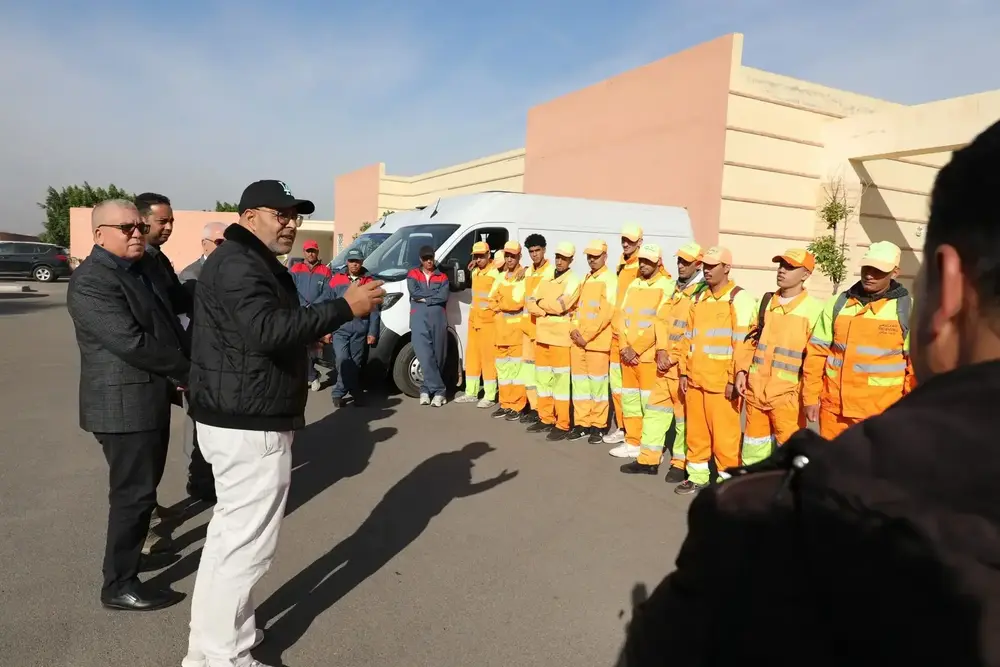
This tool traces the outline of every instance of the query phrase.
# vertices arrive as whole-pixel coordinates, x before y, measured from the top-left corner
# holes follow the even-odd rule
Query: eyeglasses
[[[269,213],[277,219],[279,223],[285,226],[291,223],[297,228],[301,226],[303,219],[297,212],[283,211],[278,211],[274,209],[266,208],[258,208],[257,210]]]
[[[219,246],[223,243],[225,239],[203,239],[203,242],[208,242],[213,244],[218,247]]]
[[[131,236],[137,228],[142,236],[146,234],[150,231],[150,225],[146,223],[125,223],[118,225],[111,225],[107,224],[103,225],[98,225],[99,228],[114,228],[119,230],[127,236]]]

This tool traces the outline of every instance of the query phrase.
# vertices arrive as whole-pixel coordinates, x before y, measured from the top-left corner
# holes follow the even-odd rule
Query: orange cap
[[[590,241],[585,248],[584,253],[590,256],[599,256],[607,252],[607,243],[602,240],[596,239]]]
[[[861,266],[870,266],[884,272],[889,273],[899,267],[901,259],[901,249],[896,245],[887,241],[879,241],[871,244],[860,262]]]
[[[638,250],[638,258],[647,260],[655,263],[659,263],[661,259],[661,250],[659,246],[655,244],[643,244]]]
[[[720,264],[732,265],[732,255],[729,249],[719,246],[710,248],[704,252],[702,259],[703,264],[712,266]]]
[[[783,254],[772,257],[772,262],[778,263],[782,261],[796,268],[804,268],[808,271],[812,272],[815,266],[815,256],[807,250],[799,248],[787,249]]]
[[[643,237],[643,231],[641,227],[635,224],[627,224],[622,227],[621,236],[627,238],[632,242],[636,242]]]
[[[503,248],[504,253],[520,254],[521,250],[521,244],[515,240],[511,240],[506,242]]]
[[[703,249],[699,244],[692,242],[681,246],[677,252],[677,256],[686,261],[690,262],[701,261],[703,254]]]
[[[560,242],[556,247],[554,255],[566,257],[564,258],[572,259],[575,255],[576,250],[574,244],[567,242]]]
[[[502,249],[496,251],[493,256],[494,263],[498,266],[502,265],[505,261],[504,251]]]
[[[488,243],[482,241],[478,242],[475,242],[472,247],[472,255],[490,254],[490,249]]]

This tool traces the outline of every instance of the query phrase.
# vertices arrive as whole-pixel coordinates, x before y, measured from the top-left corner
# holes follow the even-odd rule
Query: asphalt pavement
[[[372,666],[389,667],[551,667],[557,665],[614,666],[636,586],[652,587],[670,570],[685,529],[688,498],[679,497],[658,477],[622,475],[604,445],[547,442],[472,406],[450,404],[438,410],[399,395],[379,396],[368,407],[333,410],[326,391],[311,395],[307,413],[309,426],[297,435],[291,498],[274,564],[255,593],[259,619],[267,622],[268,639],[256,653],[265,662],[292,667]],[[178,666],[186,650],[189,600],[162,612],[140,614],[105,611],[98,600],[107,506],[107,468],[95,439],[78,428],[79,355],[65,303],[66,282],[35,287],[47,295],[29,299],[0,299],[0,421],[4,433],[0,471],[0,587],[5,609],[0,627],[0,666],[141,667]],[[182,446],[184,415],[176,410],[167,471],[159,490],[161,504],[186,509],[184,522],[172,531],[183,558],[152,577],[190,594],[210,509],[186,502]]]

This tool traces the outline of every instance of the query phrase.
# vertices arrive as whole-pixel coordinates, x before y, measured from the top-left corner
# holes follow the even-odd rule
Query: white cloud
[[[48,186],[82,182],[164,192],[185,208],[209,208],[218,199],[235,200],[249,180],[272,177],[287,180],[298,194],[316,199],[319,217],[331,216],[334,176],[382,160],[393,173],[415,173],[523,145],[525,115],[530,106],[730,31],[746,33],[744,64],[909,104],[1000,87],[1000,43],[989,33],[1000,21],[1000,7],[990,0],[878,0],[847,0],[827,5],[788,0],[674,0],[637,17],[631,29],[603,34],[599,41],[583,43],[565,21],[525,23],[519,44],[529,40],[535,50],[514,64],[503,35],[475,35],[488,29],[469,16],[463,37],[405,16],[335,16],[314,26],[289,26],[276,15],[250,14],[237,5],[188,25],[139,20],[137,16],[90,11],[82,21],[43,22],[5,8],[0,23],[0,86],[7,94],[0,108],[1,228],[13,231],[36,229],[42,217],[34,205]]]

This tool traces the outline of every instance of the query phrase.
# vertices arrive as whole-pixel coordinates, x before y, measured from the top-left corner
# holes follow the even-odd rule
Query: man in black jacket
[[[355,317],[367,315],[382,302],[381,281],[351,285],[342,298],[301,308],[293,278],[275,257],[290,252],[302,215],[313,213],[313,203],[295,198],[283,181],[267,180],[253,183],[245,189],[239,204],[240,220],[225,231],[225,241],[205,262],[196,288],[193,326],[190,413],[196,423],[200,447],[215,475],[218,501],[209,525],[193,595],[189,652],[182,664],[186,667],[211,667],[249,663],[248,652],[257,639],[250,591],[267,569],[275,551],[291,474],[291,445],[295,431],[305,425],[307,346]]]
[[[172,396],[188,381],[189,366],[184,333],[166,302],[168,297],[151,277],[156,268],[144,254],[143,234],[148,229],[131,201],[113,200],[101,203],[91,211],[95,247],[72,275],[67,294],[67,306],[74,324],[81,357],[80,382],[80,426],[99,440],[109,467],[109,516],[101,600],[105,607],[121,610],[149,610],[167,607],[183,599],[183,595],[169,590],[151,590],[139,582],[140,554],[156,501],[156,488],[164,471],[169,433]]]
[[[1000,122],[958,151],[937,176],[932,196],[921,269],[916,281],[911,348],[918,387],[883,413],[856,424],[830,442],[805,430],[795,435],[765,463],[733,471],[733,478],[700,494],[690,506],[689,533],[672,572],[636,611],[623,654],[623,665],[645,667],[737,664],[786,665],[945,665],[949,667],[1000,666],[1000,477],[998,396],[1000,392],[1000,216],[994,199],[1000,188]]]

